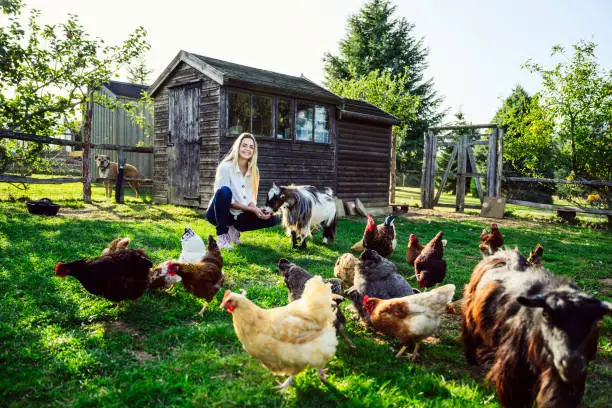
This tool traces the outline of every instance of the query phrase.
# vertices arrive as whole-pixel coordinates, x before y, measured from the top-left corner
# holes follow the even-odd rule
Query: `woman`
[[[232,243],[241,245],[240,232],[254,230],[273,226],[279,223],[279,218],[263,211],[255,205],[259,184],[259,171],[257,167],[257,144],[254,136],[249,133],[242,133],[236,140],[229,152],[217,167],[214,188],[215,193],[208,206],[206,216],[209,222],[216,226],[218,238],[218,244],[219,248],[233,249]]]

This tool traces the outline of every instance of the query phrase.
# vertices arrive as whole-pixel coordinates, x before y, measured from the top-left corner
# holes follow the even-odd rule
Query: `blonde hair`
[[[222,160],[221,163],[226,162],[232,162],[234,167],[238,168],[239,149],[242,142],[245,138],[249,138],[253,141],[255,148],[252,156],[248,162],[248,171],[250,171],[250,179],[251,189],[253,192],[253,202],[256,202],[258,193],[259,181],[260,180],[259,171],[257,166],[258,150],[257,142],[253,134],[245,132],[237,137],[230,150]],[[219,179],[219,167],[218,165],[215,178],[215,184],[216,186]]]

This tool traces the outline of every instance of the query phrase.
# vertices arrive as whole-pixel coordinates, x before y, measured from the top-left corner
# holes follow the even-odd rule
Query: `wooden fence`
[[[91,149],[102,149],[118,151],[118,161],[119,173],[116,181],[115,190],[115,199],[117,203],[123,203],[123,189],[124,185],[123,181],[131,181],[136,179],[123,178],[123,167],[126,161],[125,156],[125,152],[132,152],[153,154],[153,147],[142,147],[107,144],[95,144],[34,135],[4,130],[0,129],[0,139],[3,138],[48,144],[67,146],[79,147],[83,148],[83,168],[82,177],[60,177],[45,179],[0,174],[0,182],[16,182],[38,184],[58,184],[79,182],[83,182],[83,198],[84,202],[91,203],[91,183],[92,179],[91,166],[89,158]],[[148,185],[152,185],[152,179],[138,179],[139,184]],[[97,181],[102,181],[105,179],[93,178]]]
[[[480,208],[482,206],[464,205],[466,177],[474,177],[481,203],[484,195],[481,189],[480,177],[485,177],[485,185],[486,195],[490,197],[501,197],[501,186],[503,181],[510,181],[522,183],[538,182],[543,183],[586,185],[612,187],[612,182],[604,181],[592,181],[570,180],[520,177],[503,177],[503,130],[494,124],[479,125],[432,127],[425,133],[423,167],[421,174],[421,200],[423,208],[431,208],[448,205],[438,203],[442,190],[449,176],[455,177],[457,182],[455,207],[457,212],[462,212],[464,208]],[[565,218],[573,218],[576,212],[604,215],[608,216],[609,223],[612,216],[612,209],[605,209],[552,205],[512,199],[506,199],[507,203],[536,208],[552,210],[556,210],[559,215]],[[436,133],[446,130],[460,130],[493,129],[487,141],[470,141],[468,136],[455,135],[457,142],[448,142]],[[466,164],[469,159],[472,169],[476,168],[471,146],[479,144],[488,144],[487,167],[486,174],[480,174],[474,171],[469,174],[466,170]],[[436,158],[438,145],[453,146],[449,161],[444,172],[437,171],[437,163]],[[435,176],[443,176],[438,191],[435,195]],[[457,173],[450,176],[450,168],[457,157]]]

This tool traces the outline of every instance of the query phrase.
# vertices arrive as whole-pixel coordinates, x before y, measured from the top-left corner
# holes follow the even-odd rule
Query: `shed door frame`
[[[189,85],[169,88],[168,103],[169,129],[167,149],[168,153],[168,202],[172,204],[190,206],[199,206],[201,201],[200,188],[200,145],[201,141],[199,129],[199,122],[200,92],[201,84],[197,82]]]

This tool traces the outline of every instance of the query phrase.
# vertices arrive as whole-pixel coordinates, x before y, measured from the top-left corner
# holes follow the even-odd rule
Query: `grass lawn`
[[[360,218],[346,218],[339,221],[337,241],[328,248],[321,246],[320,232],[305,252],[290,249],[290,240],[279,227],[243,234],[244,244],[233,251],[223,251],[227,284],[207,309],[202,319],[197,313],[203,304],[178,286],[170,293],[147,293],[137,301],[115,304],[87,293],[75,278],[57,279],[53,272],[56,262],[96,256],[116,236],[131,236],[132,246],[145,248],[155,263],[179,257],[181,233],[187,224],[203,237],[215,232],[199,210],[165,205],[151,205],[132,198],[126,189],[126,204],[120,206],[104,199],[103,186],[94,186],[94,205],[83,204],[69,186],[35,186],[27,193],[32,199],[46,196],[63,204],[60,216],[51,218],[29,215],[22,201],[9,201],[6,184],[0,184],[0,281],[0,406],[17,407],[49,406],[92,407],[248,406],[461,407],[499,406],[494,392],[483,384],[485,371],[467,365],[462,354],[458,318],[446,317],[439,335],[422,345],[422,360],[417,364],[394,358],[397,343],[364,330],[359,324],[349,320],[348,332],[358,349],[350,349],[340,336],[336,357],[328,364],[332,391],[320,383],[313,368],[302,373],[283,396],[274,389],[279,380],[244,351],[233,330],[231,315],[218,307],[225,289],[246,289],[248,297],[265,308],[287,304],[287,291],[275,268],[279,258],[285,257],[315,274],[332,277],[334,262],[361,236],[365,222]],[[582,290],[612,302],[612,237],[609,232],[552,223],[513,219],[498,221],[507,244],[526,252],[539,241],[544,247],[544,265],[557,274],[571,276]],[[426,240],[442,229],[448,242],[444,257],[448,264],[447,282],[462,288],[480,257],[477,246],[481,230],[490,221],[474,217],[452,217],[446,213],[417,210],[397,220],[398,248],[391,258],[406,275],[412,274],[403,257],[410,232]],[[590,366],[586,392],[581,403],[585,407],[612,407],[612,396],[607,392],[612,384],[612,319],[605,318],[596,359]]]

